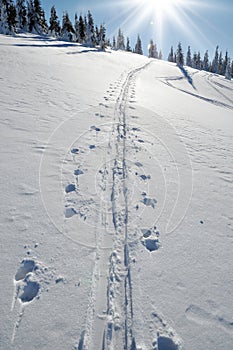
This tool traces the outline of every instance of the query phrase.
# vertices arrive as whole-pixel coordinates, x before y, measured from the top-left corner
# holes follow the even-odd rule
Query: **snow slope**
[[[232,298],[233,278],[232,246],[233,240],[232,190],[233,178],[233,83],[219,76],[190,69],[182,71],[174,64],[155,60],[129,53],[109,51],[105,53],[73,44],[27,35],[13,38],[0,36],[0,49],[1,71],[0,75],[1,145],[1,284],[0,349],[83,349],[226,350],[232,349],[233,333],[233,302]]]

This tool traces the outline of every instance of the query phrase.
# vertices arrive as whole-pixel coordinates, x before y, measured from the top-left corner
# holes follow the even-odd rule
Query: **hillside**
[[[1,169],[1,284],[0,349],[78,349],[207,350],[229,350],[232,346],[233,331],[232,314],[233,263],[232,258],[233,234],[232,196],[233,176],[233,83],[219,76],[189,68],[181,70],[174,64],[120,51],[103,52],[78,45],[32,35],[22,35],[14,38],[0,35],[1,71],[0,75]]]

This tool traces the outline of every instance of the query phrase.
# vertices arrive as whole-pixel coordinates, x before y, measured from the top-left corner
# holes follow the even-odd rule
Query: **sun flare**
[[[162,12],[166,12],[170,10],[171,10],[172,7],[175,7],[182,4],[185,1],[181,0],[146,0],[150,3],[148,5],[152,7],[156,10]]]

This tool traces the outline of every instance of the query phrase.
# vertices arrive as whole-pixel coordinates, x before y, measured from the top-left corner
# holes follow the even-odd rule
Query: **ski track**
[[[114,84],[110,84],[109,88],[103,98],[104,102],[99,104],[100,112],[94,115],[99,118],[103,118],[108,123],[97,126],[91,125],[87,135],[86,146],[74,145],[70,151],[73,161],[77,167],[73,172],[75,176],[75,184],[66,185],[64,189],[66,201],[65,222],[75,216],[94,226],[95,238],[95,248],[93,245],[94,263],[88,307],[82,331],[75,349],[80,350],[93,350],[97,349],[108,350],[132,350],[141,349],[143,344],[143,349],[164,350],[180,349],[180,340],[159,315],[160,323],[152,321],[151,326],[148,329],[148,321],[142,326],[138,319],[139,314],[143,317],[144,312],[138,305],[134,304],[132,274],[131,266],[134,262],[134,254],[139,246],[143,245],[145,249],[151,253],[160,248],[159,233],[156,227],[139,229],[141,219],[139,214],[137,223],[133,223],[135,213],[138,209],[138,204],[132,203],[132,195],[134,187],[133,180],[135,176],[139,179],[137,191],[136,201],[143,204],[146,211],[155,210],[157,202],[156,198],[149,198],[144,190],[147,183],[151,181],[151,176],[147,174],[139,174],[138,169],[142,168],[143,164],[139,162],[137,153],[144,149],[140,145],[148,143],[136,134],[140,132],[139,128],[129,124],[130,111],[137,108],[132,105],[136,102],[135,93],[135,76],[149,66],[150,62],[122,74]],[[81,183],[78,178],[88,175],[89,168],[87,154],[95,156],[99,156],[102,162],[100,168],[96,170],[97,186],[100,192],[97,198],[90,198],[92,191],[85,195]],[[133,172],[131,159],[133,159],[137,170]],[[76,194],[78,199],[73,198],[72,194]],[[90,181],[94,181],[91,174]],[[100,152],[95,155],[96,149]],[[105,268],[108,261],[108,269]]]
[[[92,280],[92,286],[89,297],[89,302],[85,326],[85,330],[81,333],[77,349],[82,350],[100,348],[104,350],[122,349],[127,350],[136,350],[136,343],[133,334],[133,301],[130,262],[128,238],[128,195],[129,191],[128,186],[128,171],[126,159],[127,143],[127,131],[126,108],[129,102],[134,103],[134,89],[130,95],[129,91],[135,75],[147,67],[151,63],[147,63],[140,67],[132,70],[126,74],[126,78],[124,72],[113,87],[111,84],[108,93],[109,97],[104,96],[105,103],[112,102],[115,92],[119,90],[114,106],[112,126],[108,133],[108,145],[105,156],[105,167],[102,171],[101,186],[102,191],[108,191],[107,195],[110,197],[111,205],[111,219],[113,224],[114,230],[112,249],[109,260],[109,273],[107,277],[106,292],[100,282],[101,270],[101,257],[103,260],[102,246],[104,239],[103,234],[96,233],[96,244],[95,261]],[[105,305],[106,313],[102,315],[98,315],[97,311],[98,297],[100,291],[107,294],[107,305]],[[102,227],[106,230],[108,225],[107,220],[108,212],[107,203],[101,202],[100,214]],[[109,157],[113,163],[110,175],[106,165]],[[76,188],[73,186],[66,187],[66,193],[72,192]],[[100,106],[106,110],[110,107],[104,103],[100,103]],[[101,328],[99,320],[104,319],[105,326]],[[71,153],[74,155],[80,151],[72,148]],[[105,112],[99,114],[100,117],[104,117]],[[91,150],[96,147],[90,147]]]
[[[218,100],[213,99],[185,90],[175,86],[170,82],[174,81],[181,80],[185,79],[185,77],[170,77],[165,79],[160,80],[163,84],[167,85],[172,88],[202,100],[209,103],[213,104],[217,106],[233,110],[232,100],[226,96],[226,95],[221,92],[214,86],[215,82],[212,82],[211,79],[212,76],[206,75],[207,76],[206,79],[205,79],[209,86],[210,86],[220,95],[226,100],[227,100],[228,103],[222,102]]]

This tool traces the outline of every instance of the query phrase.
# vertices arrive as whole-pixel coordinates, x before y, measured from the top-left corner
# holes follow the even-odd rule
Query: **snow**
[[[126,349],[169,350],[178,349],[229,350],[233,346],[232,307],[233,270],[232,255],[233,231],[232,198],[233,170],[233,83],[219,76],[185,67],[183,71],[174,64],[120,51],[101,51],[44,37],[29,35],[10,37],[0,35],[0,49],[1,171],[2,198],[1,203],[1,286],[0,349]]]

